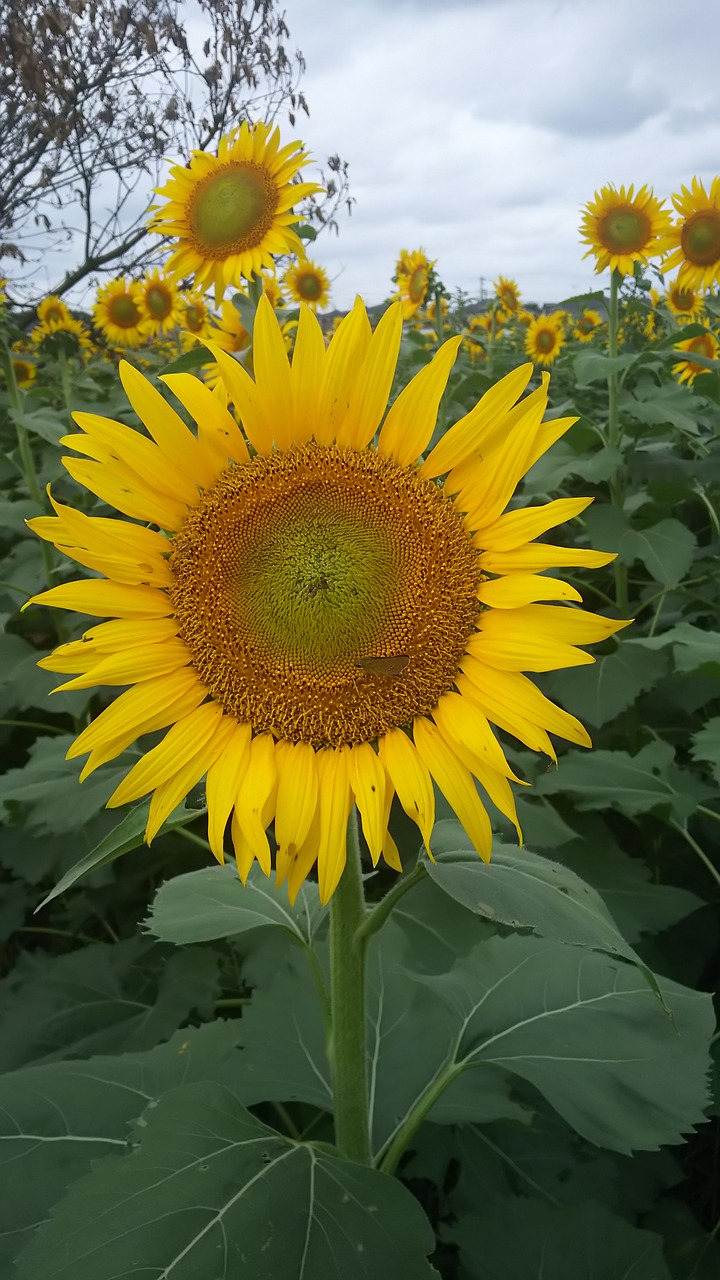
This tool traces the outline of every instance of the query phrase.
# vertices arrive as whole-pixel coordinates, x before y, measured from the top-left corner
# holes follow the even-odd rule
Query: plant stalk
[[[370,1164],[367,1074],[365,975],[365,941],[358,935],[365,918],[365,906],[362,880],[359,837],[356,810],[352,811],[348,825],[347,856],[345,868],[330,903],[331,1028],[329,1050],[333,1090],[336,1145],[345,1156],[362,1163]]]
[[[618,399],[619,395],[619,379],[617,370],[613,368],[608,375],[608,446],[620,450],[621,436]],[[608,355],[612,361],[618,356],[619,301],[619,289],[622,277],[616,269],[611,274],[608,319]],[[628,612],[628,593],[627,566],[616,560],[613,566],[617,609],[622,617],[626,617]],[[619,466],[610,482],[611,502],[621,514],[624,508],[624,472]]]

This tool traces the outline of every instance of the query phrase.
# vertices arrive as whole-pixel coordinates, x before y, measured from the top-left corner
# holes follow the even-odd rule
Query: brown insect
[[[395,655],[393,656],[373,656],[361,658],[356,661],[355,665],[368,673],[385,677],[396,677],[402,674],[410,662],[410,655]]]

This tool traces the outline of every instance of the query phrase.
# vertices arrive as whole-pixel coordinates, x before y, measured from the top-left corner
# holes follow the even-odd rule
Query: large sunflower
[[[330,282],[327,274],[322,267],[306,258],[302,258],[296,262],[290,264],[284,273],[282,283],[290,299],[297,303],[306,303],[314,310],[327,307],[330,297]],[[272,305],[272,297],[268,295]]]
[[[693,353],[712,359],[717,359],[720,353],[720,345],[714,334],[709,329],[704,333],[691,338],[674,344],[677,350],[688,354],[688,358],[673,365],[673,374],[680,383],[686,382],[690,384],[701,374],[710,373],[711,369],[691,358]]]
[[[92,340],[86,327],[68,312],[65,319],[40,321],[30,333],[30,340],[35,351],[46,359],[59,356],[76,357],[89,353],[92,348]]]
[[[425,302],[428,286],[430,271],[435,261],[429,261],[423,249],[413,251],[402,250],[396,265],[395,278],[398,288],[397,296],[402,304],[404,319],[410,319]]]
[[[651,188],[644,186],[634,193],[634,186],[615,188],[613,184],[602,188],[584,208],[580,231],[584,242],[591,245],[584,257],[594,254],[596,260],[595,271],[618,270],[623,276],[632,272],[634,262],[647,262],[648,258],[658,255],[661,249],[660,238],[669,230],[670,214],[654,196]]]
[[[451,337],[387,408],[403,329],[401,307],[391,306],[373,333],[359,299],[326,349],[315,315],[303,307],[292,366],[288,361],[278,320],[263,297],[254,328],[254,379],[222,349],[212,348],[243,430],[198,379],[186,373],[163,375],[163,381],[198,424],[197,436],[145,378],[123,361],[119,373],[130,402],[152,437],[93,414],[74,415],[81,432],[64,441],[84,458],[63,459],[70,475],[135,522],[88,517],[53,500],[56,515],[31,520],[35,532],[102,577],[69,582],[32,597],[34,602],[110,618],[40,662],[43,667],[73,675],[62,687],[129,686],[77,737],[68,755],[89,754],[82,778],[146,733],[167,729],[163,739],[144,753],[110,797],[111,808],[152,795],[145,839],[150,841],[190,789],[206,777],[209,844],[223,862],[227,821],[242,880],[256,859],[268,876],[273,868],[267,829],[274,820],[276,882],[288,882],[291,899],[316,864],[322,901],[330,898],[344,869],[347,814],[356,803],[371,858],[400,866],[387,821],[394,793],[430,848],[437,783],[484,860],[490,858],[492,829],[474,777],[498,808],[517,824],[510,769],[490,722],[555,759],[548,731],[587,746],[590,738],[577,719],[548,700],[521,671],[545,671],[594,661],[580,646],[606,638],[626,624],[576,608],[577,590],[542,571],[558,565],[606,565],[614,555],[532,541],[585,508],[592,499],[562,499],[529,509],[505,512],[518,481],[575,419],[544,421],[548,380],[522,400],[533,366],[517,368],[489,390],[422,460],[461,338]]]
[[[527,328],[525,339],[525,345],[526,353],[533,359],[545,366],[552,364],[556,359],[565,340],[562,322],[559,312],[546,315],[541,315],[531,321]]]
[[[663,272],[679,266],[678,282],[683,288],[708,289],[720,281],[720,177],[713,178],[709,192],[698,178],[694,176],[690,189],[682,185],[681,193],[672,195],[673,204],[680,216],[667,231],[660,249],[666,254],[661,265]]]
[[[306,197],[322,190],[316,184],[293,181],[310,159],[297,141],[280,148],[279,130],[261,122],[251,126],[246,122],[220,139],[217,157],[203,151],[194,151],[188,167],[173,166],[170,179],[157,193],[167,198],[167,204],[157,208],[150,229],[165,236],[177,237],[178,242],[166,265],[167,273],[177,278],[193,275],[195,284],[205,289],[214,287],[217,306],[228,284],[235,283],[273,265],[273,255],[302,252],[303,244],[291,226],[301,220],[293,207]]]
[[[155,269],[147,274],[144,280],[140,282],[140,291],[145,318],[143,328],[147,337],[158,337],[166,334],[180,323],[180,295],[174,281],[161,274],[159,270]]]
[[[142,292],[139,284],[129,281],[124,277],[119,277],[99,288],[96,303],[93,309],[93,318],[95,325],[109,342],[114,345],[127,348],[139,346],[147,340],[143,325],[147,318],[142,304]]]

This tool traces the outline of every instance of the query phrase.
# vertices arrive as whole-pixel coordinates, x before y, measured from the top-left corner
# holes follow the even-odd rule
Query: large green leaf
[[[695,535],[686,526],[676,519],[668,518],[649,528],[631,531],[625,540],[626,552],[642,562],[656,582],[668,586],[677,584],[685,577],[692,563],[696,545]]]
[[[636,701],[640,694],[653,688],[666,673],[668,666],[668,655],[662,651],[648,651],[642,644],[629,640],[622,642],[614,653],[599,655],[594,665],[570,669],[546,678],[544,686],[547,693],[560,701],[582,720],[599,727],[614,719]]]
[[[428,874],[443,891],[474,913],[514,928],[530,928],[538,935],[609,952],[639,963],[638,958],[624,938],[599,894],[569,868],[526,849],[504,844],[494,844],[491,863],[486,866],[478,857],[459,823],[445,820],[435,826],[432,845],[438,861],[427,865]]]
[[[641,643],[649,649],[657,649],[672,645],[675,668],[678,672],[687,673],[696,671],[702,667],[706,667],[714,674],[720,674],[720,632],[704,629],[683,621],[659,636],[644,639]]]
[[[91,1175],[73,1185],[47,1225],[18,1259],[17,1280],[126,1280],[141,1273],[170,1280],[241,1280],[377,1280],[381,1276],[402,1276],[404,1280],[430,1280],[436,1274],[426,1257],[434,1248],[433,1233],[417,1202],[398,1181],[308,1144],[294,1144],[274,1132],[245,1109],[229,1087],[197,1083],[174,1089],[143,1115],[133,1154],[99,1161]]]
[[[289,906],[285,892],[280,893],[258,868],[253,868],[244,887],[234,866],[217,866],[181,875],[166,882],[156,894],[147,926],[162,941],[184,944],[235,936],[261,927],[276,926],[287,930],[302,942],[309,942],[325,918],[326,910],[320,903],[317,886],[309,881],[301,889],[294,907]]]
[[[683,821],[696,810],[697,797],[685,783],[684,775],[674,766],[674,751],[669,743],[655,741],[645,745],[634,757],[623,751],[595,750],[591,753],[568,751],[555,771],[543,774],[536,780],[535,789],[540,794],[571,794],[578,810],[611,807],[629,815],[653,812],[672,815]]]
[[[713,777],[720,783],[720,717],[716,716],[707,721],[706,725],[693,736],[692,756],[696,759],[710,764]]]
[[[112,766],[100,775],[93,775],[84,785],[78,785],[77,779],[82,767],[82,761],[65,761],[65,754],[73,739],[72,734],[38,738],[30,750],[30,757],[21,767],[7,771],[0,780],[0,806],[6,806],[12,818],[23,815],[30,829],[53,834],[78,829],[100,812],[128,769],[127,763]]]
[[[0,1272],[9,1276],[11,1260],[34,1233],[69,1184],[89,1171],[91,1159],[126,1150],[129,1124],[164,1093],[180,1084],[216,1078],[238,1042],[234,1024],[218,1022],[199,1029],[191,1028],[175,1034],[169,1042],[145,1053],[60,1062],[25,1068],[0,1077],[0,1162],[3,1167],[3,1195],[0,1199]]]

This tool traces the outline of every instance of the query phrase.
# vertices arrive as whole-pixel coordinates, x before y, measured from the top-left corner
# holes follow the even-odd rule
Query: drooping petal
[[[427,853],[431,855],[430,838],[435,819],[435,799],[430,773],[419,755],[415,745],[408,735],[401,729],[392,729],[379,739],[380,759],[390,778],[394,789],[406,814],[418,825]]]
[[[219,863],[224,864],[224,835],[228,819],[238,797],[240,785],[249,760],[251,729],[249,724],[235,723],[233,732],[218,759],[214,761],[208,771],[206,790],[208,813],[208,842],[213,853]]]
[[[350,780],[358,810],[361,818],[363,833],[375,866],[382,854],[387,826],[385,815],[386,774],[378,755],[368,742],[351,747],[350,752]]]
[[[150,844],[166,820],[189,793],[202,779],[226,746],[234,728],[234,720],[224,716],[210,740],[170,778],[156,788],[152,796],[145,833],[145,841]]]
[[[492,832],[489,818],[476,789],[471,773],[448,746],[436,726],[420,715],[413,722],[413,736],[418,753],[461,823],[475,848],[485,862],[490,860],[492,844]]]
[[[218,475],[227,465],[229,459],[241,464],[247,463],[250,458],[244,437],[233,417],[212,392],[199,378],[187,373],[160,375],[160,380],[165,383],[198,424],[198,439],[211,461],[213,476]]]
[[[515,609],[534,602],[554,600],[582,602],[582,596],[574,587],[560,579],[538,575],[517,573],[493,580],[483,582],[477,593],[478,599],[487,606],[503,609]]]
[[[324,749],[317,753],[317,763],[319,782],[319,812],[320,826],[317,859],[319,889],[321,902],[327,904],[338,883],[346,864],[346,849],[347,827],[351,804],[347,750]]]
[[[271,855],[266,829],[273,816],[278,780],[274,741],[270,733],[262,733],[252,738],[247,763],[235,805],[235,814],[244,838],[264,873],[269,876],[271,872]]]
[[[210,739],[218,727],[224,713],[218,703],[211,702],[201,706],[171,727],[163,740],[143,756],[133,767],[115,790],[107,803],[107,807],[112,808],[142,797],[176,774]]]
[[[533,373],[533,364],[526,364],[511,372],[488,390],[474,408],[449,429],[428,456],[422,468],[422,474],[431,479],[447,473],[475,449],[479,433],[485,431],[506,413],[524,391]]]

